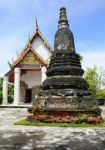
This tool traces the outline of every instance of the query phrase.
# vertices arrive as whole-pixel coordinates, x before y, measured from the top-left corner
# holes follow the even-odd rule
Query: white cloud
[[[76,44],[76,49],[77,53],[80,53],[83,57],[82,65],[84,69],[89,68],[90,68],[96,65],[97,66],[101,66],[105,68],[105,45],[103,46],[104,45],[100,45],[100,43],[95,43],[91,41],[77,41]]]
[[[2,74],[2,75],[6,73],[9,69],[9,66],[7,62],[9,61],[12,62],[12,56],[15,61],[15,59],[17,54],[15,53],[18,52],[22,51],[23,47],[24,49],[25,44],[25,40],[21,35],[13,33],[14,34],[10,36],[9,34],[8,36],[3,38],[1,36],[0,39],[0,74]]]
[[[92,52],[93,51],[82,52],[83,59],[82,64],[84,69],[89,68],[90,68],[96,65],[97,66],[101,66],[105,68],[105,50],[98,50],[100,51],[96,51]]]
[[[0,73],[0,77],[3,77],[4,75]]]

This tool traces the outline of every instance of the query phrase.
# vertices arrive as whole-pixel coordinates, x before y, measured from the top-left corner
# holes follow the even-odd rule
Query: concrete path
[[[105,128],[66,128],[60,127],[62,128],[56,127],[41,127],[23,126],[18,126],[14,125],[15,122],[26,116],[27,112],[27,109],[25,108],[0,108],[0,150],[105,150]],[[104,117],[105,115],[105,108],[103,108],[103,112],[102,113]]]

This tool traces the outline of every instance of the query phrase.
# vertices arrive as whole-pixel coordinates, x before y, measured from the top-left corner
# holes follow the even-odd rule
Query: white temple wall
[[[26,90],[28,89],[32,89],[32,100],[36,99],[35,98],[35,95],[37,95],[39,91],[40,87],[40,86],[42,83],[43,76],[45,76],[43,72],[42,74],[42,70],[40,71],[27,71],[26,74],[22,75],[21,77],[20,92],[20,102],[25,102],[26,100]]]
[[[49,50],[44,44],[41,38],[40,37],[36,37],[32,44],[32,46],[39,55],[45,60],[49,59],[50,55],[51,57],[51,52]]]
[[[22,75],[21,80],[22,81],[24,81],[28,86],[28,88],[32,88],[34,86],[42,84],[41,83],[41,71],[27,71],[26,74]]]

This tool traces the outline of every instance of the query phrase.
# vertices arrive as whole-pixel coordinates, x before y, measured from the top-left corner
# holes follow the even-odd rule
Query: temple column
[[[16,69],[15,67],[14,74],[14,105],[18,105],[20,100],[20,69],[18,66]]]
[[[46,67],[42,67],[41,69],[42,77],[41,83],[43,83],[43,82],[46,78]]]
[[[1,103],[6,104],[8,103],[8,77],[6,76],[4,76],[3,81],[3,102]]]

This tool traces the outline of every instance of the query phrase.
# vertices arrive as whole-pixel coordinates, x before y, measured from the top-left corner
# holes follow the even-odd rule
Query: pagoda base
[[[99,108],[90,109],[86,110],[72,109],[54,109],[40,108],[34,105],[28,109],[28,112],[32,114],[27,117],[28,120],[34,122],[32,121],[37,122],[44,122],[57,123],[55,122],[62,123],[83,123],[81,122],[92,123],[97,124],[102,122],[103,121],[101,115],[101,109]]]
[[[95,98],[91,96],[84,96],[80,97],[76,96],[65,96],[65,97],[50,95],[52,96],[39,96],[37,100],[36,100],[34,104],[38,107],[42,109],[42,108],[45,109],[56,109],[60,110],[58,109],[69,110],[88,110],[91,109],[89,108],[94,109],[98,108],[98,104]]]

